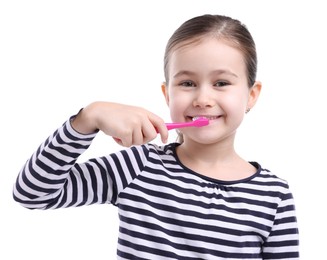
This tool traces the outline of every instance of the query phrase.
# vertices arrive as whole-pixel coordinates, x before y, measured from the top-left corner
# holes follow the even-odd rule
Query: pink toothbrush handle
[[[200,127],[205,126],[209,124],[209,119],[202,117],[200,117],[195,120],[191,122],[173,123],[165,123],[166,126],[168,130],[177,129],[175,128],[192,127]],[[120,139],[114,137],[115,141],[119,143],[120,141]],[[158,134],[158,130],[156,128],[157,132]]]
[[[170,130],[178,128],[193,126],[193,122],[188,122],[190,123],[166,123],[167,129]]]
[[[209,119],[208,119],[204,117],[200,117],[195,120],[190,122],[185,122],[177,123],[179,122],[171,123],[165,123],[166,126],[168,130],[179,128],[188,127],[200,127],[205,126],[209,124]]]

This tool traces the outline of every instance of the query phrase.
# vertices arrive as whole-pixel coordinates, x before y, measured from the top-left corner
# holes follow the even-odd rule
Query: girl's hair
[[[168,41],[165,52],[164,59],[164,73],[167,86],[169,81],[168,71],[170,55],[177,48],[192,43],[199,40],[204,36],[211,36],[224,41],[243,53],[247,71],[249,88],[253,85],[256,79],[257,67],[257,56],[255,43],[250,33],[244,24],[237,20],[226,16],[218,15],[211,15],[207,14],[201,16],[195,17],[183,23],[173,34]]]

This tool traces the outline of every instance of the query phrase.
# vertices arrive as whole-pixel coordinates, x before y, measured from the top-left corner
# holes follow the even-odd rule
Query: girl
[[[255,44],[247,28],[237,20],[219,15],[205,15],[189,19],[177,29],[168,41],[164,59],[165,82],[161,87],[173,121],[178,122],[189,122],[198,117],[206,117],[210,124],[199,128],[192,127],[179,130],[179,142],[161,145],[149,143],[160,133],[163,144],[167,142],[168,130],[160,117],[142,108],[109,102],[93,102],[69,119],[43,143],[26,163],[19,174],[13,192],[14,199],[25,207],[33,209],[50,209],[104,203],[117,205],[120,221],[117,255],[120,259],[298,259],[298,232],[293,198],[286,181],[279,178],[256,162],[248,162],[239,156],[234,148],[234,143],[236,132],[245,115],[255,104],[261,91],[261,83],[256,80],[257,61]],[[98,131],[102,131],[127,148],[118,152],[76,164],[77,159],[90,145]]]

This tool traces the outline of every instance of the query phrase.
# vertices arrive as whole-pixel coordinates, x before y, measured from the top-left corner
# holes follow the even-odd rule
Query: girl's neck
[[[249,163],[240,157],[236,152],[234,148],[233,142],[225,142],[218,144],[209,144],[203,145],[190,140],[185,140],[182,144],[178,146],[176,152],[179,159],[183,165],[196,172],[209,177],[221,180],[238,180],[246,178],[250,176],[256,172],[256,169]]]
[[[234,148],[233,142],[230,141],[217,144],[218,143],[212,144],[203,144],[195,142],[192,140],[185,140],[182,144],[178,146],[177,151],[178,149],[178,155],[195,161],[201,161],[206,162],[210,164],[214,164],[218,162],[228,161],[232,160],[236,156],[237,156],[236,152]]]

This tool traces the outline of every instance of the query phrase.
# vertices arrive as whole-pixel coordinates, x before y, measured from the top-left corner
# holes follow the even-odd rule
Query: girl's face
[[[185,128],[180,130],[183,134],[185,142],[189,138],[202,143],[213,143],[228,137],[234,137],[236,130],[242,121],[246,110],[253,107],[261,89],[261,85],[258,81],[250,89],[247,80],[246,67],[242,53],[237,49],[232,47],[225,42],[212,38],[206,38],[202,40],[177,48],[171,52],[168,71],[169,79],[169,86],[163,85],[162,89],[169,107],[172,120],[176,122],[192,121],[193,118],[203,116],[210,119],[210,125],[199,128]]]

